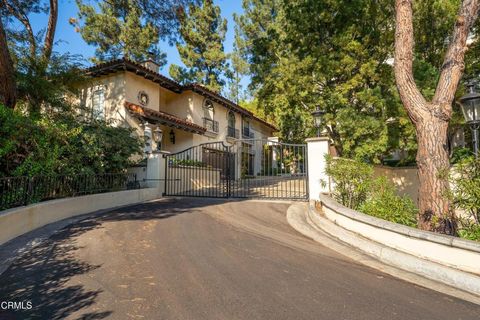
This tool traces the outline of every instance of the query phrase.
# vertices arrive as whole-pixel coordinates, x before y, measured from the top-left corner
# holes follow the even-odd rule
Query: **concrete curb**
[[[308,217],[313,224],[328,234],[387,264],[424,277],[471,293],[480,297],[480,274],[478,269],[480,265],[480,255],[477,250],[477,243],[472,244],[465,240],[453,242],[449,237],[432,234],[425,235],[426,232],[388,222],[345,208],[326,196],[321,195],[324,216],[320,216],[311,203],[308,208]],[[468,255],[469,259],[459,266],[452,265],[452,257],[464,257]]]

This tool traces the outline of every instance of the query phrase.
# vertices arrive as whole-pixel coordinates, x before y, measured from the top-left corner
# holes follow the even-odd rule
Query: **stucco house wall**
[[[242,139],[242,129],[243,113],[249,113],[238,109],[239,107],[218,95],[211,97],[215,93],[204,92],[197,87],[184,87],[161,75],[154,69],[148,69],[143,65],[124,59],[120,59],[90,68],[90,78],[88,82],[81,84],[82,89],[79,98],[81,102],[88,110],[92,110],[92,93],[101,85],[104,89],[104,116],[114,125],[130,127],[135,129],[135,133],[139,136],[144,136],[145,128],[140,122],[149,121],[151,132],[158,126],[163,132],[163,137],[161,143],[161,149],[173,153],[179,152],[203,143],[224,141],[225,143],[235,141],[228,136],[228,113],[233,110],[235,117],[235,128],[239,133],[239,138]],[[127,109],[127,105],[132,104],[144,109],[152,110],[173,116],[187,124],[194,124],[202,128],[206,127],[204,123],[205,111],[205,103],[207,99],[212,102],[214,109],[213,120],[218,122],[218,132],[208,131],[204,132],[190,131],[171,123],[162,123],[149,118],[141,120],[138,114]],[[255,133],[255,139],[264,139],[273,136],[274,129],[252,117],[248,117],[251,131]],[[261,150],[257,150],[255,161],[256,173],[261,169]],[[149,97],[147,105],[140,105],[139,94],[143,90]],[[151,149],[155,150],[158,146],[150,140]],[[175,135],[175,144],[171,140],[171,134]],[[227,107],[223,102],[233,104]]]

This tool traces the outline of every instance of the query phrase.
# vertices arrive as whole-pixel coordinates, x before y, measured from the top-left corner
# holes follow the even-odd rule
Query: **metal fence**
[[[26,205],[43,201],[68,197],[73,197],[91,194],[125,190],[140,188],[140,184],[137,180],[136,174],[132,174],[114,173],[116,174],[80,175],[62,175],[48,176],[18,177],[0,178],[0,210]]]

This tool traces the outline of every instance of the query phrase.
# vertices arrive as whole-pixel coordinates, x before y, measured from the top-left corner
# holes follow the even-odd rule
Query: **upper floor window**
[[[104,97],[104,88],[98,88],[93,91],[92,96],[92,114],[94,118],[99,119],[103,119],[105,118],[104,105],[105,100]]]
[[[247,131],[251,130],[250,129],[250,123],[249,119],[245,118],[244,117],[242,122],[243,124],[243,129]]]
[[[213,102],[209,100],[205,100],[204,107],[204,118],[212,120],[214,119],[214,107]]]
[[[235,120],[235,115],[233,111],[229,111],[228,116],[228,126],[232,128],[235,128],[236,118]]]

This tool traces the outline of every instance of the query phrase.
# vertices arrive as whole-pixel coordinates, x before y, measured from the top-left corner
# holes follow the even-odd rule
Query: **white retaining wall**
[[[432,233],[389,222],[384,220],[369,216],[342,206],[326,195],[320,195],[323,217],[311,207],[309,211],[310,218],[315,225],[334,237],[385,263],[425,277],[480,296],[480,243],[449,236]]]
[[[105,193],[47,201],[35,204],[0,211],[0,245],[16,237],[51,223],[75,216],[100,210],[133,204],[155,199],[160,196],[158,188],[147,188],[145,189],[139,189]]]

